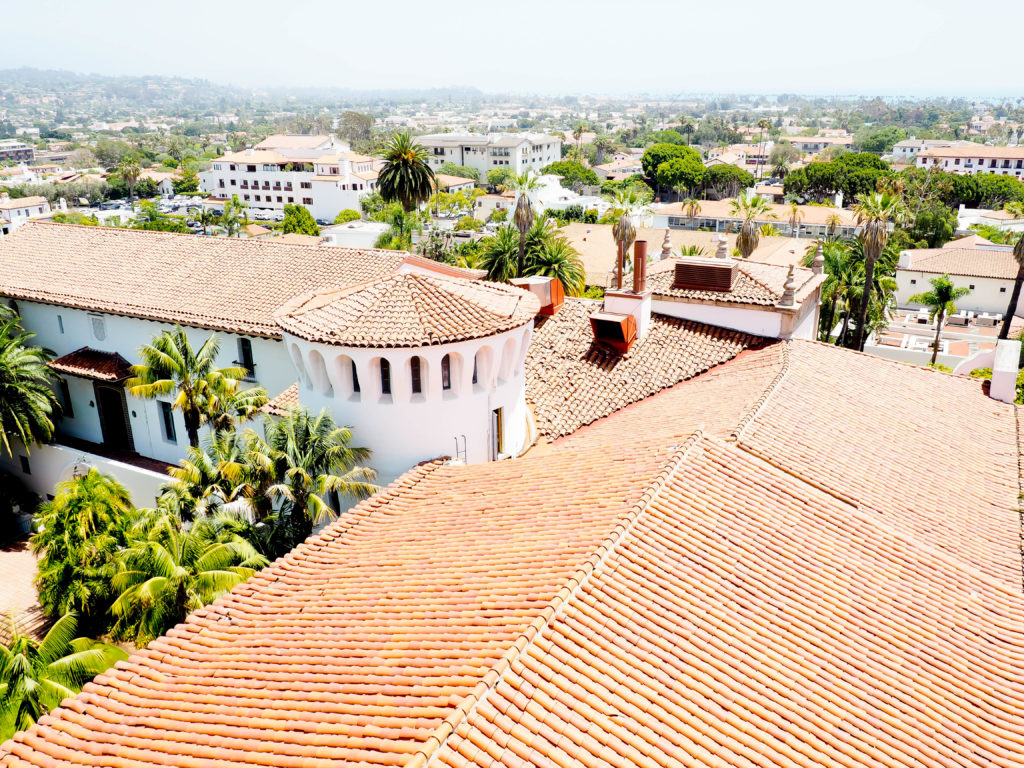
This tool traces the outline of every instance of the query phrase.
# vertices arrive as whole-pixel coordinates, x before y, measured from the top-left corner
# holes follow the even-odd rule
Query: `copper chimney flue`
[[[645,292],[647,287],[646,273],[647,269],[647,240],[636,240],[634,246],[633,279],[633,292],[639,294]]]

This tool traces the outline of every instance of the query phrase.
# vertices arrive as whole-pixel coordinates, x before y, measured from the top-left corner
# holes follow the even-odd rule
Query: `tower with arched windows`
[[[518,455],[526,446],[530,434],[525,398],[524,362],[540,301],[533,294],[515,287],[485,282],[412,273],[401,273],[360,285],[302,296],[286,304],[276,313],[285,344],[297,375],[300,401],[313,412],[328,407],[337,422],[354,428],[359,443],[373,449],[372,463],[384,482],[422,461],[446,455],[471,463]]]

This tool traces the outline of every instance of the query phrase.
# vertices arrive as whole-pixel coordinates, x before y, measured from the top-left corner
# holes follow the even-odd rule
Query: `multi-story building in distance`
[[[444,163],[448,162],[477,169],[483,179],[488,171],[502,168],[518,174],[527,171],[538,173],[548,164],[561,160],[562,138],[544,134],[430,134],[416,137],[416,141],[428,149],[430,153],[430,164],[435,170]]]

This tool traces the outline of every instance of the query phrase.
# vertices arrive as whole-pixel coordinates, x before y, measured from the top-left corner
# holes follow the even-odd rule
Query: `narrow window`
[[[413,374],[413,394],[418,394],[423,391],[423,382],[420,377],[420,357],[413,357],[409,364]]]
[[[238,351],[239,359],[234,362],[246,370],[246,379],[250,380],[254,380],[254,364],[251,340],[247,338],[240,338],[238,341]]]
[[[59,379],[58,385],[60,393],[60,399],[64,418],[74,418],[74,412],[68,384],[65,379]]]
[[[21,455],[19,457],[22,473],[27,475],[31,475],[31,470],[29,460],[27,456]]]
[[[390,363],[384,359],[380,359],[380,366],[381,391],[383,395],[391,395],[391,376]]]
[[[356,365],[354,361],[350,361],[351,363],[351,368],[353,388],[354,393],[360,393],[360,386],[357,369]]]
[[[442,390],[451,390],[451,365],[450,356],[447,354],[443,356],[441,363],[441,368]]]
[[[472,384],[478,384],[478,368],[477,359],[478,358],[474,357],[474,363],[472,379]]]
[[[176,433],[172,407],[171,403],[167,402],[159,401],[159,405],[163,430],[164,439],[170,442],[176,442]]]
[[[59,313],[57,316],[59,331],[62,334],[64,334],[64,326],[63,322],[62,317]]]

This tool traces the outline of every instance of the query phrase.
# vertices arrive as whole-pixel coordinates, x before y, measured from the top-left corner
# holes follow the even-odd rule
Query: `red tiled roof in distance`
[[[294,383],[288,387],[279,394],[269,399],[262,409],[266,413],[272,416],[286,416],[290,410],[301,406],[298,390],[298,384]]]
[[[488,336],[522,326],[533,321],[539,310],[539,300],[530,292],[502,284],[404,272],[359,285],[335,290],[325,290],[299,298],[283,306],[276,315],[277,322],[287,331],[306,340],[352,347],[420,347]]]
[[[100,381],[119,381],[129,378],[132,374],[131,364],[119,354],[96,350],[86,346],[48,362],[49,367],[58,372]]]

